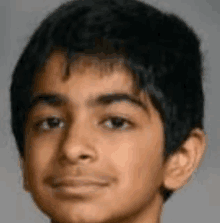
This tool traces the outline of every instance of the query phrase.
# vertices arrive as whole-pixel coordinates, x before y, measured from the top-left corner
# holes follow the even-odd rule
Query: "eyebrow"
[[[99,95],[99,96],[95,98],[89,99],[86,103],[89,107],[108,106],[112,105],[113,103],[123,101],[130,102],[131,104],[132,105],[140,108],[150,115],[149,109],[147,105],[140,100],[137,96],[129,94],[123,93],[114,93],[112,94],[108,93],[108,94]],[[68,103],[68,99],[64,96],[59,94],[52,94],[48,93],[50,94],[38,94],[32,97],[31,101],[30,108],[32,108],[41,103],[44,104],[54,107],[59,107]]]

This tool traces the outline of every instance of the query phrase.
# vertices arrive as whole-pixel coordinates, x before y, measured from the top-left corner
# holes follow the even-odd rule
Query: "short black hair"
[[[200,49],[200,40],[191,27],[174,13],[166,13],[140,1],[132,0],[125,1],[119,0],[81,0],[77,1],[70,1],[61,5],[44,19],[35,31],[24,49],[17,63],[12,75],[12,82],[10,90],[11,108],[12,117],[11,122],[12,130],[15,137],[20,156],[24,159],[24,146],[25,138],[24,134],[25,122],[28,111],[30,105],[31,93],[35,77],[44,66],[49,57],[54,50],[59,49],[66,53],[68,60],[79,52],[94,53],[99,53],[124,55],[134,73],[139,77],[139,87],[149,93],[151,101],[160,114],[164,125],[165,142],[164,161],[177,152],[188,137],[192,129],[197,128],[204,129],[204,96],[202,82],[202,57],[203,55]],[[170,198],[173,192],[161,186],[161,192],[165,202]]]

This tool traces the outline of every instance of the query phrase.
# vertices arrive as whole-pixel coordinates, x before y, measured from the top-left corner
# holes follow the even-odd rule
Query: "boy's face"
[[[132,86],[133,82],[127,71],[118,66],[110,73],[100,77],[98,68],[81,65],[72,67],[68,79],[64,74],[65,69],[63,65],[65,60],[63,54],[53,54],[46,66],[45,70],[36,81],[34,88],[34,95],[47,94],[59,96],[61,101],[46,98],[35,103],[29,113],[26,129],[26,141],[25,148],[26,154],[25,169],[24,174],[28,181],[28,189],[39,208],[51,218],[53,223],[88,222],[92,223],[113,221],[118,223],[129,217],[125,222],[144,222],[157,222],[163,198],[159,195],[158,189],[163,182],[163,165],[164,135],[162,122],[158,113],[144,94],[140,94],[140,98],[146,109],[134,102],[124,99],[119,101],[109,95],[114,94],[120,94],[133,95]],[[82,177],[99,181],[96,185],[73,186]],[[55,185],[56,181],[64,180],[64,185]],[[110,99],[97,101],[100,96],[108,97]],[[106,185],[101,185],[100,181],[105,179],[100,177],[105,176]],[[72,179],[68,188],[66,177]],[[109,71],[102,69],[103,74]]]

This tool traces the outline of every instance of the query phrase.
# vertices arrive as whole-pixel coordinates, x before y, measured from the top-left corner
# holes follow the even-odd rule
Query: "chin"
[[[45,209],[40,209],[51,219],[51,223],[103,223],[108,222],[110,223],[112,218],[112,211],[107,208],[101,207],[100,206],[89,203],[88,204],[82,203],[73,203],[75,204],[71,204],[60,207],[55,208],[57,209],[51,208],[50,210],[47,206]]]

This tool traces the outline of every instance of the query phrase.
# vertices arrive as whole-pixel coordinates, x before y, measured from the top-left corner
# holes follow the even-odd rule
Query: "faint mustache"
[[[49,176],[45,181],[53,187],[56,187],[64,185],[67,186],[76,186],[91,185],[106,186],[110,184],[111,183],[116,181],[116,178],[110,174],[95,170],[91,169],[88,169],[84,167],[79,167],[79,166],[74,169],[74,171],[65,172],[57,174]]]

